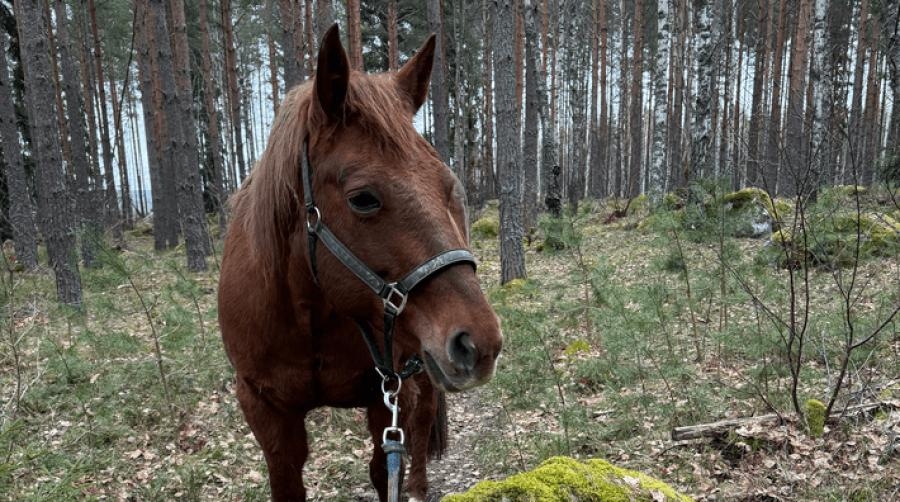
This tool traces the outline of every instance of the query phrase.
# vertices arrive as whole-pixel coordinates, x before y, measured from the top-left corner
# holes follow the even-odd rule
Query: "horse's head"
[[[318,57],[318,69],[309,99],[307,131],[312,190],[323,221],[366,266],[386,281],[398,280],[430,258],[448,250],[468,247],[468,225],[463,187],[430,144],[413,129],[413,117],[427,97],[435,44],[432,36],[399,72],[372,75],[351,71],[335,25],[325,34]],[[493,374],[502,343],[499,321],[482,292],[473,267],[467,263],[455,263],[424,280],[410,292],[404,312],[396,319],[395,354],[420,354],[433,381],[444,390],[463,390],[486,382]],[[339,313],[381,328],[382,302],[340,260],[320,246],[316,256],[321,294]]]

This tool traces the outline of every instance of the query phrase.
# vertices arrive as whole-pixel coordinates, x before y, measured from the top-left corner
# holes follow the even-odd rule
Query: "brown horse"
[[[302,470],[309,453],[304,418],[309,411],[322,406],[367,408],[368,426],[376,445],[370,464],[370,477],[382,501],[387,497],[386,456],[379,443],[392,415],[382,402],[381,379],[357,326],[370,326],[377,345],[385,346],[382,315],[389,308],[330,247],[311,245],[307,236],[323,221],[378,281],[397,280],[448,250],[468,256],[468,225],[462,185],[413,127],[412,118],[426,99],[434,53],[433,35],[399,72],[371,75],[351,71],[335,25],[322,40],[315,80],[293,89],[282,103],[260,162],[233,199],[233,219],[226,239],[219,290],[219,318],[225,349],[236,372],[236,391],[244,416],[265,453],[274,500],[305,500]],[[484,297],[468,257],[442,264],[414,283],[393,330],[393,369],[418,355],[427,371],[404,380],[399,397],[401,424],[405,430],[411,462],[406,490],[411,497],[424,499],[427,491],[426,462],[445,448],[446,432],[443,392],[463,390],[486,382],[491,378],[502,343],[498,318]],[[303,171],[308,171],[310,190],[304,190]]]

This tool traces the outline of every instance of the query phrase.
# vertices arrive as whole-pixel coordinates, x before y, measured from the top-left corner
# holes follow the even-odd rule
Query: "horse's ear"
[[[348,87],[350,69],[347,55],[341,43],[338,25],[334,23],[326,32],[321,43],[317,61],[317,68],[314,89],[315,95],[321,111],[330,119],[340,119],[343,115],[344,105]]]
[[[418,110],[426,100],[434,58],[436,38],[433,33],[417,52],[399,71],[396,76],[398,87],[409,96],[414,112]]]

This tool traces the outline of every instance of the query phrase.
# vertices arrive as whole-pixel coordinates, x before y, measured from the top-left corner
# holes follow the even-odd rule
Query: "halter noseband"
[[[450,266],[459,263],[468,263],[474,268],[478,265],[475,258],[467,249],[450,249],[430,258],[412,270],[401,279],[395,282],[385,281],[347,248],[330,230],[324,223],[321,210],[317,207],[313,196],[308,148],[308,140],[304,140],[302,170],[303,195],[306,212],[306,221],[309,263],[314,280],[318,283],[316,251],[319,239],[331,253],[336,258],[383,301],[383,311],[384,353],[380,351],[369,324],[355,319],[374,361],[376,369],[385,380],[395,377],[400,381],[422,370],[422,363],[416,355],[409,359],[399,373],[394,370],[393,359],[393,333],[394,321],[404,309],[410,292],[422,281]]]

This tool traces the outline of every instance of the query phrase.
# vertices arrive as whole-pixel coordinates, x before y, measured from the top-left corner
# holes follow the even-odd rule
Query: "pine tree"
[[[58,301],[79,308],[82,303],[81,281],[75,249],[76,242],[74,228],[68,209],[65,177],[55,105],[51,75],[50,49],[40,0],[17,0],[15,6],[25,83],[25,98],[28,105],[29,119],[35,164],[36,185],[39,202],[39,225],[47,246],[48,257],[55,275]]]

